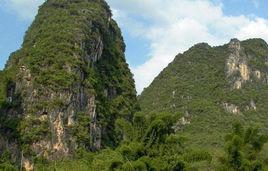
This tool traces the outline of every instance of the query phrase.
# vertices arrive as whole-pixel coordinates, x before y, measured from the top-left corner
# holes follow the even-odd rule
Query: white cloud
[[[140,66],[132,67],[138,93],[139,93],[152,82],[155,77],[171,62],[178,53],[181,53],[193,45],[200,42],[207,42],[211,45],[219,45],[228,42],[231,38],[236,37],[242,40],[248,38],[259,37],[268,40],[268,22],[264,19],[251,16],[228,16],[224,14],[222,9],[223,5],[219,3],[215,4],[208,0],[138,0],[128,0],[124,1],[114,0],[107,0],[114,10],[116,8],[116,13],[115,17],[121,27],[133,36],[146,38],[150,43],[150,59]],[[256,6],[258,1],[254,0],[253,1]]]
[[[11,12],[15,12],[18,17],[24,20],[32,20],[37,13],[38,9],[38,7],[45,1],[43,0],[2,0],[4,1],[1,6],[5,8]]]
[[[245,39],[252,38],[252,37],[265,39],[267,42],[268,40],[268,21],[264,19],[260,18],[256,18],[255,20],[251,21],[245,25],[246,26],[239,28],[241,29],[237,32],[236,36],[241,39]]]

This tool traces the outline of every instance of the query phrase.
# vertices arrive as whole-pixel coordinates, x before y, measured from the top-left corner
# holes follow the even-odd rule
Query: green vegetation
[[[268,119],[268,91],[267,87],[268,69],[268,45],[263,40],[255,39],[240,42],[241,48],[240,54],[236,56],[241,65],[237,64],[239,69],[230,75],[227,70],[227,60],[234,49],[230,49],[230,44],[213,48],[204,43],[195,45],[183,54],[179,54],[175,59],[154,81],[139,97],[139,104],[137,100],[133,77],[124,56],[125,46],[120,30],[112,17],[108,5],[102,0],[47,0],[40,8],[35,20],[30,27],[25,36],[22,48],[11,55],[4,70],[0,72],[0,170],[18,170],[21,164],[21,155],[33,163],[36,170],[50,171],[59,170],[98,171],[102,170],[143,171],[151,171],[166,170],[177,171],[214,170],[255,171],[267,169],[268,165],[267,123]],[[234,90],[234,84],[242,79],[241,69],[248,72],[249,79],[241,82],[242,87]],[[230,126],[236,120],[241,124]],[[99,142],[101,147],[95,147]]]
[[[194,167],[193,165],[197,166],[201,163],[208,168],[211,163],[212,157],[208,152],[200,150],[189,149],[185,146],[186,142],[185,138],[174,134],[174,130],[173,126],[179,116],[166,113],[155,114],[150,116],[147,116],[141,113],[136,113],[131,122],[124,119],[118,119],[116,122],[116,129],[119,135],[123,136],[123,141],[121,141],[119,146],[114,149],[104,149],[96,153],[87,153],[83,152],[77,153],[76,160],[69,161],[50,163],[47,165],[37,163],[38,169],[53,170],[53,169],[60,170],[71,170],[74,168],[81,170],[127,170],[131,171],[138,170],[172,170],[176,171],[183,170],[190,170],[199,167]]]
[[[216,47],[211,47],[206,44],[198,44],[191,48],[183,54],[179,54],[169,66],[163,70],[150,86],[143,91],[139,98],[140,105],[143,112],[148,113],[162,112],[181,113],[191,124],[182,125],[178,133],[188,137],[191,141],[193,146],[206,147],[213,151],[218,148],[223,146],[224,135],[230,130],[232,122],[236,120],[246,124],[258,124],[263,130],[267,130],[267,119],[268,104],[266,97],[268,94],[266,80],[267,71],[268,67],[265,63],[268,52],[268,46],[263,40],[257,39],[252,39],[240,42],[244,52],[240,56],[246,61],[250,69],[250,81],[243,83],[241,89],[232,89],[233,80],[240,76],[240,73],[227,77],[226,61],[230,54],[230,51],[227,45]],[[224,103],[235,105],[239,110],[241,114],[233,114],[224,110]],[[261,79],[257,79],[253,72],[258,69],[261,71]],[[253,60],[258,61],[263,64],[260,69],[260,65],[250,62]],[[256,110],[253,108],[255,104]]]
[[[73,160],[59,161],[45,163],[40,161],[36,163],[36,170],[74,170],[84,171],[91,170],[95,171],[100,170],[127,170],[131,171],[164,170],[185,171],[202,170],[259,171],[263,170],[268,158],[263,158],[261,153],[265,153],[264,144],[268,141],[267,136],[260,133],[259,129],[252,127],[243,127],[238,123],[233,124],[232,130],[229,134],[225,135],[225,147],[221,149],[224,153],[214,156],[209,152],[205,150],[192,148],[187,145],[189,141],[186,138],[174,133],[175,120],[180,116],[166,113],[155,114],[150,116],[138,113],[134,115],[132,122],[120,119],[116,121],[116,129],[124,138],[120,145],[114,149],[107,148],[95,153],[89,153],[82,150],[77,152],[76,156]]]
[[[7,171],[16,171],[17,169],[17,168],[13,166],[11,162],[10,162],[12,159],[11,155],[9,151],[6,150],[2,152],[0,156],[0,170]]]
[[[132,123],[122,119],[116,121],[117,125],[117,130],[121,135],[124,139],[120,144],[115,150],[104,150],[94,157],[92,169],[93,170],[149,170],[161,168],[167,170],[171,170],[176,167],[180,167],[183,169],[185,164],[183,162],[180,158],[183,148],[182,143],[179,138],[175,139],[171,133],[175,131],[171,128],[174,122],[176,117],[172,115],[164,113],[156,115],[151,117],[145,118],[145,115],[140,115],[142,114],[138,113],[134,117]],[[169,140],[173,138],[173,141]]]
[[[92,151],[94,131],[90,124],[97,125],[101,132],[101,148],[115,148],[121,141],[121,137],[115,131],[115,123],[117,119],[131,120],[134,113],[138,108],[133,77],[124,56],[125,46],[120,30],[113,19],[108,5],[102,0],[76,0],[72,1],[66,0],[47,0],[40,8],[37,16],[25,35],[22,48],[11,55],[4,70],[0,72],[0,144],[7,144],[14,148],[10,153],[23,154],[26,158],[31,159],[36,163],[57,158],[71,158],[77,153],[83,153]],[[67,154],[57,153],[54,146],[59,135],[63,145],[69,150]],[[53,142],[49,150],[42,151],[42,142]],[[15,159],[10,162],[17,165],[21,155],[16,155]],[[0,147],[0,153],[7,147]],[[97,118],[93,117],[96,113]]]
[[[226,143],[225,148],[226,154],[221,160],[222,164],[224,165],[222,169],[223,170],[227,170],[242,171],[246,170],[253,171],[263,170],[263,166],[264,162],[260,158],[260,153],[262,150],[264,145],[267,141],[268,139],[267,135],[265,136],[260,133],[259,129],[250,127],[245,130],[239,123],[235,123],[233,127],[233,132],[227,135],[226,138]]]
[[[92,142],[89,132],[89,130],[90,118],[85,115],[85,113],[78,113],[76,117],[77,117],[76,122],[72,129],[72,133],[73,135],[76,139],[78,144],[79,144],[80,148],[83,147],[89,147],[91,142]],[[84,148],[83,150],[85,150]]]
[[[244,61],[248,68],[250,80],[243,82],[241,89],[232,89],[234,82],[240,78],[242,73],[236,72],[229,76],[227,73],[227,60],[230,56],[231,51],[228,44],[217,47],[212,47],[204,43],[196,45],[184,53],[177,56],[172,63],[160,73],[149,87],[145,89],[139,97],[139,101],[142,112],[149,114],[162,112],[175,113],[182,113],[181,118],[175,133],[175,135],[180,135],[185,137],[189,140],[188,146],[191,148],[201,148],[212,154],[212,165],[217,166],[221,164],[216,159],[224,154],[224,144],[225,136],[231,129],[231,123],[237,121],[244,125],[257,125],[262,133],[266,133],[268,128],[266,123],[268,119],[267,115],[268,107],[268,102],[266,97],[268,96],[267,85],[267,67],[268,46],[266,42],[260,39],[252,39],[240,42],[241,47],[240,56],[236,56],[240,62]],[[255,161],[246,156],[245,151],[250,152],[249,149],[243,149],[249,144],[245,143],[239,150],[242,155],[241,162],[248,163],[248,167],[240,165],[246,170],[253,170]],[[262,157],[261,163],[266,163],[262,161],[268,157],[261,151]],[[237,113],[233,113],[227,110],[228,106],[232,110],[237,109]],[[261,75],[259,79],[255,74],[259,72]],[[229,143],[235,143],[236,140],[229,140]],[[230,170],[232,166],[227,166],[226,170]],[[266,145],[262,151],[266,151]],[[200,165],[197,168],[205,168]]]

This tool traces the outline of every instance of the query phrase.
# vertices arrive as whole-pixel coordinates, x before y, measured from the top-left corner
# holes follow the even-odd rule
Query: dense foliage
[[[237,120],[243,123],[258,124],[263,130],[267,130],[267,120],[268,102],[266,97],[268,96],[267,83],[266,79],[268,67],[266,63],[268,54],[268,46],[265,41],[258,39],[252,39],[240,42],[245,57],[241,57],[241,61],[245,60],[250,69],[250,80],[242,85],[242,89],[232,89],[231,81],[239,76],[233,75],[230,77],[227,76],[227,59],[230,55],[230,51],[227,44],[223,46],[215,47],[211,47],[207,44],[198,44],[191,48],[183,54],[179,54],[169,66],[162,71],[155,79],[151,85],[143,91],[139,98],[140,105],[143,112],[147,113],[164,112],[176,113],[178,112],[184,114],[183,116],[190,124],[181,125],[181,129],[178,132],[190,138],[193,146],[207,147],[210,149],[216,149],[223,146],[224,134],[230,129],[232,121]],[[233,105],[240,111],[236,114],[231,113],[224,109],[224,104]],[[253,74],[255,70],[259,70],[261,74],[262,79],[256,79]],[[254,107],[250,107],[252,102]]]
[[[175,123],[178,118],[178,115],[163,113],[156,114],[149,116],[147,116],[142,113],[136,113],[131,122],[124,119],[118,119],[116,122],[116,129],[119,134],[124,137],[124,138],[120,145],[114,149],[105,149],[95,154],[82,152],[77,154],[77,159],[73,161],[59,162],[48,164],[49,165],[38,164],[39,169],[45,169],[52,170],[55,168],[58,170],[71,170],[74,168],[79,168],[79,170],[120,170],[125,171],[127,170],[132,171],[137,170],[141,171],[152,170],[172,170],[176,171],[189,170],[193,170],[199,168],[210,168],[212,157],[209,153],[203,150],[189,149],[187,147],[185,138],[174,134],[174,127]]]
[[[239,123],[235,123],[233,127],[232,133],[231,133],[226,136],[226,140],[225,147],[226,154],[221,160],[221,161],[224,166],[220,169],[224,170],[245,171],[258,171],[263,170],[264,161],[260,158],[260,153],[262,150],[264,145],[267,141],[268,139],[267,135],[262,135],[259,130],[260,129],[251,127],[246,129],[246,131]]]
[[[179,117],[175,115],[166,113],[153,114],[152,116],[147,116],[141,113],[136,113],[132,121],[121,120],[117,120],[117,131],[121,132],[124,139],[116,149],[105,149],[95,153],[88,153],[83,151],[79,152],[74,160],[57,162],[44,164],[45,163],[37,163],[38,170],[70,170],[77,169],[82,171],[91,170],[106,170],[139,171],[166,170],[183,171],[204,170],[257,171],[265,170],[265,166],[268,158],[260,153],[265,153],[263,147],[267,140],[267,136],[263,134],[255,127],[244,127],[239,123],[235,123],[229,134],[225,135],[225,147],[221,149],[224,153],[214,156],[206,150],[192,148],[187,145],[189,141],[184,137],[174,133],[175,120]]]
[[[113,19],[108,5],[102,0],[47,0],[40,8],[37,16],[25,35],[22,48],[11,55],[4,70],[0,72],[0,152],[7,148],[13,156],[12,163],[20,164],[21,156],[28,157],[32,162],[47,161],[56,152],[46,149],[50,142],[55,145],[56,141],[60,141],[59,147],[69,152],[68,157],[77,152],[86,151],[93,151],[93,134],[92,127],[93,123],[98,126],[101,136],[101,147],[116,147],[120,142],[122,137],[115,133],[115,121],[120,118],[130,120],[137,108],[134,80],[124,56],[125,46],[120,30]],[[33,150],[33,146],[39,148],[41,144],[43,149]],[[42,152],[41,156],[36,155],[36,151]],[[96,113],[97,117],[92,119],[92,117]],[[43,141],[47,143],[42,145]]]

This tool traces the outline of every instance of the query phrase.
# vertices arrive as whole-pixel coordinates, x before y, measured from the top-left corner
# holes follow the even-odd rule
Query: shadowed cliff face
[[[1,118],[6,121],[15,116],[19,120],[15,127],[17,131],[12,138],[19,142],[16,152],[22,154],[25,167],[31,168],[32,156],[38,156],[50,159],[56,159],[72,155],[77,149],[96,150],[106,146],[115,146],[119,140],[114,130],[114,121],[118,118],[130,119],[136,106],[136,93],[132,76],[124,57],[125,47],[120,30],[115,22],[111,17],[111,12],[107,4],[101,0],[77,0],[73,1],[63,0],[47,0],[40,8],[35,20],[27,32],[21,49],[11,55],[4,71],[0,73],[0,78],[4,80],[0,84]],[[5,137],[7,128],[2,123],[0,132]],[[5,138],[7,142],[12,140]]]
[[[179,113],[181,117],[176,126],[178,133],[189,137],[191,145],[211,148],[217,148],[222,145],[223,140],[223,136],[233,122],[237,120],[246,124],[257,124],[265,129],[268,129],[267,122],[268,103],[267,98],[268,93],[267,89],[268,67],[267,63],[268,55],[268,46],[266,42],[260,39],[252,39],[244,41],[240,41],[236,39],[232,39],[228,44],[217,47],[212,47],[204,43],[196,45],[184,53],[177,56],[172,63],[160,73],[149,87],[145,89],[139,98],[139,101],[143,112],[147,114],[161,112]]]

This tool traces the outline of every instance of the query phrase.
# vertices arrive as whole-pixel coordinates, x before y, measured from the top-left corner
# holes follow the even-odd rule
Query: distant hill
[[[139,98],[142,111],[147,114],[161,112],[177,113],[181,114],[181,118],[177,123],[177,133],[187,136],[191,145],[202,147],[217,147],[222,146],[225,133],[230,127],[234,121],[238,120],[247,125],[258,125],[262,128],[268,129],[268,45],[264,40],[258,39],[251,39],[243,41],[232,39],[228,44],[216,47],[212,47],[205,43],[197,44],[182,54],[178,54],[172,62],[156,77],[150,86],[143,91]]]

